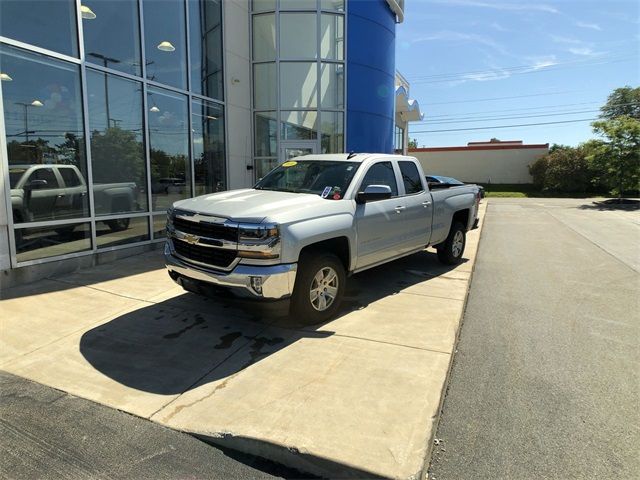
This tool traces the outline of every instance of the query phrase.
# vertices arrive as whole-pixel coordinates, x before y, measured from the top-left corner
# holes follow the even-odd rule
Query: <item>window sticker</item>
[[[321,195],[322,198],[327,198],[331,192],[332,191],[332,187],[330,186],[326,186],[323,191]]]
[[[281,165],[284,167],[291,167],[297,165],[297,161],[288,161],[284,163]]]

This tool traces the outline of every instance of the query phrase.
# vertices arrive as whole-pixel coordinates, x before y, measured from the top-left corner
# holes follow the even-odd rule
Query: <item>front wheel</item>
[[[344,267],[338,258],[333,254],[318,252],[302,254],[301,256],[293,292],[291,299],[291,314],[308,324],[315,324],[329,319],[337,312],[344,293],[346,278]]]
[[[466,235],[465,226],[460,222],[455,222],[452,226],[447,239],[442,243],[436,246],[439,261],[444,264],[449,265],[454,265],[460,263],[464,250],[466,242]]]

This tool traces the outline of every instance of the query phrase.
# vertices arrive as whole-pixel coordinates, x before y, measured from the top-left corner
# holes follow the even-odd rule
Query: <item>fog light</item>
[[[251,284],[251,288],[258,294],[262,295],[262,279],[261,277],[257,277],[251,276],[250,279]]]

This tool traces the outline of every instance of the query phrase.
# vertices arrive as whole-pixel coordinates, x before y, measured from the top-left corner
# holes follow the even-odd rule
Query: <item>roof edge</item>
[[[519,149],[536,149],[549,148],[549,143],[544,144],[530,144],[508,145],[481,145],[442,147],[426,147],[409,149],[408,152],[428,152],[451,151],[464,151],[487,150],[496,150]]]

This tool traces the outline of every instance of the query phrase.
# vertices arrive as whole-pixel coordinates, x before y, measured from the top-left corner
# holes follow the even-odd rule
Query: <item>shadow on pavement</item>
[[[124,314],[85,333],[80,340],[80,351],[87,361],[100,372],[118,382],[134,389],[165,395],[180,394],[202,384],[201,380],[206,376],[207,383],[231,376],[260,361],[303,338],[321,339],[335,334],[329,330],[317,330],[322,325],[310,326],[304,320],[281,315],[264,315],[262,305],[237,301],[225,296],[210,298],[190,293],[186,294]],[[439,265],[435,253],[424,251],[408,257],[370,270],[350,278],[339,317],[390,295],[394,295],[411,286],[448,273],[453,267]]]
[[[590,210],[609,211],[614,210],[635,211],[640,210],[640,200],[630,199],[622,198],[624,199],[610,199],[602,201],[594,201],[589,204],[580,205],[578,208],[582,210]]]

